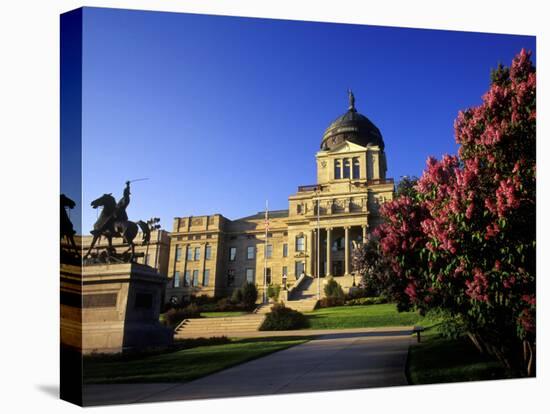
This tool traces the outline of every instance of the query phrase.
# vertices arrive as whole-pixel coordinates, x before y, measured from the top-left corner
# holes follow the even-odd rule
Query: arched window
[[[337,179],[341,179],[341,160],[337,159],[335,159],[334,162],[334,178]]]
[[[360,167],[359,158],[355,157],[354,159],[353,157],[353,178],[356,179],[360,178]]]
[[[347,158],[345,158],[343,164],[343,179],[350,178],[350,160]]]

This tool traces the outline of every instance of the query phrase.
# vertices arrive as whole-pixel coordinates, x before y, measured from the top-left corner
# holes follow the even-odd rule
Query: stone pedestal
[[[158,322],[162,298],[167,279],[148,266],[135,263],[91,265],[82,266],[61,265],[61,344],[80,351],[85,354],[94,352],[103,353],[116,353],[125,349],[169,345],[172,340],[172,331]]]

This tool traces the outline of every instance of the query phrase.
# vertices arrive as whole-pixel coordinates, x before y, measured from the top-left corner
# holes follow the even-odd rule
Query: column
[[[208,244],[209,243],[205,243],[202,247],[203,247],[202,262],[201,268],[199,276],[199,287],[203,288],[202,287],[204,279],[204,274],[206,267],[206,247]]]
[[[345,253],[344,251],[345,257],[345,275],[349,275],[350,273],[349,268],[350,254],[349,231],[350,227],[346,225],[345,230]]]
[[[311,277],[314,273],[314,266],[313,268],[314,262],[314,245],[315,247],[314,240],[314,231],[310,229],[309,234],[308,240],[308,244],[309,256],[308,254],[309,262],[309,267],[308,272]]]
[[[364,225],[362,227],[362,242],[365,243],[366,243],[367,239],[367,227],[368,226]]]
[[[325,276],[330,276],[331,274],[331,234],[332,228],[330,227],[326,229],[327,234],[326,241],[327,239],[326,262],[326,272]]]

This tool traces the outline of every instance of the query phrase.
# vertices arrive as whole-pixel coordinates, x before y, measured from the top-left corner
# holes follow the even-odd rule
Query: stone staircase
[[[175,339],[221,336],[236,337],[240,334],[258,331],[265,318],[265,315],[270,312],[273,304],[269,303],[259,305],[253,313],[239,316],[229,317],[199,318],[188,319],[182,322],[175,330],[174,335]],[[290,292],[289,298],[285,303],[286,306],[300,312],[309,312],[314,310],[317,304],[317,281],[312,277],[306,276],[295,289]]]
[[[296,300],[291,300],[287,301],[285,305],[290,308],[298,311],[303,313],[304,312],[310,312],[314,310],[316,306],[318,301],[317,301],[316,297],[312,298]]]
[[[254,314],[263,315],[264,315],[270,312],[273,305],[273,303],[269,303],[265,304],[262,304],[257,307],[254,311]]]
[[[314,310],[317,304],[317,280],[310,276],[306,276],[299,286],[290,292],[288,301],[287,301],[286,305],[291,308],[301,312],[309,312]],[[322,293],[322,286],[321,291]]]
[[[198,318],[188,319],[182,322],[175,330],[174,335],[174,339],[194,338],[205,337],[204,338],[221,336],[234,337],[238,337],[239,334],[258,331],[265,318],[265,314],[259,314],[253,313],[240,316],[228,317]]]

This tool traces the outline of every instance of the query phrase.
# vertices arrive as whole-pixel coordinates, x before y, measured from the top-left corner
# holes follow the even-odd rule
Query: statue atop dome
[[[351,89],[348,89],[348,93],[349,105],[348,110],[352,111],[356,111],[355,106],[355,98],[353,93]]]

